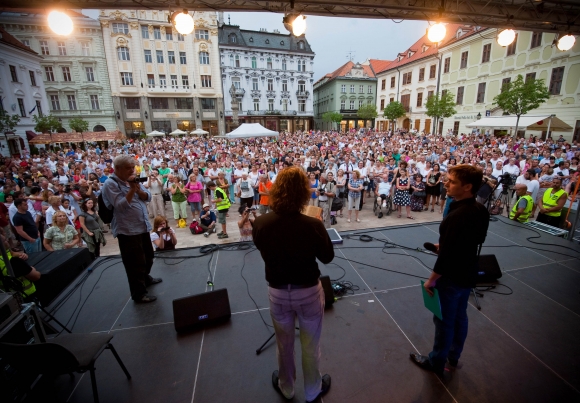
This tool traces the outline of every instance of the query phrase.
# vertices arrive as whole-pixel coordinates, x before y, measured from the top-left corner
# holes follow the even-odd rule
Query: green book
[[[437,289],[433,288],[434,295],[432,296],[429,295],[424,287],[424,281],[421,281],[421,286],[425,307],[430,310],[433,314],[441,320],[443,320],[442,315],[441,306],[438,291]]]

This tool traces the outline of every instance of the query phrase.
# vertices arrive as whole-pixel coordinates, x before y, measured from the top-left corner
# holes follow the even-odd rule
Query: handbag
[[[415,197],[426,197],[426,192],[424,191],[414,191],[412,195]]]
[[[429,183],[431,184],[435,184],[436,182],[436,180],[432,175],[429,179]]]
[[[166,191],[162,193],[162,197],[165,202],[167,202],[171,201],[171,196],[169,195],[169,191]]]

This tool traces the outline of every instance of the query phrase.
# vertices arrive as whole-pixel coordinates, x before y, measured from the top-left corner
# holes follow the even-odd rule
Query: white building
[[[168,133],[176,129],[191,131],[201,127],[212,135],[224,134],[223,101],[219,64],[217,12],[196,12],[194,16],[195,22],[195,32],[185,36],[177,33],[168,21],[170,12],[166,10],[101,10],[99,19],[102,26],[114,106],[119,127],[129,137],[157,130]]]
[[[0,132],[0,153],[5,156],[18,154],[22,155],[24,150],[30,151],[27,139],[34,137],[34,126],[33,115],[41,115],[48,111],[48,107],[42,75],[41,63],[42,57],[0,27],[0,113],[6,113],[10,115],[18,114],[21,120],[14,130],[14,134],[5,135]]]
[[[1,11],[0,16],[0,25],[23,43],[42,56],[41,65],[49,108],[43,112],[48,113],[60,119],[64,129],[70,131],[68,124],[70,118],[80,117],[89,122],[89,131],[115,130],[116,126],[102,38],[99,22],[72,10],[65,11],[73,19],[74,27],[72,34],[66,37],[55,34],[48,26],[46,14],[30,11]]]
[[[232,97],[238,109],[239,123],[259,123],[273,131],[284,131],[309,130],[313,128],[313,68],[315,55],[304,35],[297,37],[276,31],[272,32],[263,29],[259,31],[243,30],[239,26],[224,24],[219,27],[219,38],[221,69],[221,77],[223,81],[226,124],[229,131],[232,126],[233,109]]]

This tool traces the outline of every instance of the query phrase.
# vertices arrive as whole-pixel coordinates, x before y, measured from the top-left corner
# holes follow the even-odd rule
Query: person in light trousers
[[[330,219],[330,208],[332,204],[333,199],[335,196],[335,185],[331,182],[328,181],[329,177],[333,177],[332,172],[327,173],[329,174],[320,174],[320,182],[318,187],[316,191],[318,198],[318,205],[322,210],[322,220],[325,228],[331,228]]]
[[[147,204],[147,208],[150,219],[158,216],[164,216],[164,206],[162,193],[163,191],[163,184],[162,179],[159,175],[158,169],[154,168],[149,171],[148,181],[144,183],[144,187],[150,191],[151,197],[151,201]]]

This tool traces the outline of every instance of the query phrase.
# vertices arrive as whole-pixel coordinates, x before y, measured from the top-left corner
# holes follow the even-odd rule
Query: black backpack
[[[103,222],[103,223],[107,224],[111,224],[114,214],[114,207],[113,207],[109,209],[106,205],[105,203],[101,192],[98,197],[97,203],[98,205],[98,212],[99,216]],[[119,184],[113,179],[117,184],[120,190],[120,188]]]

